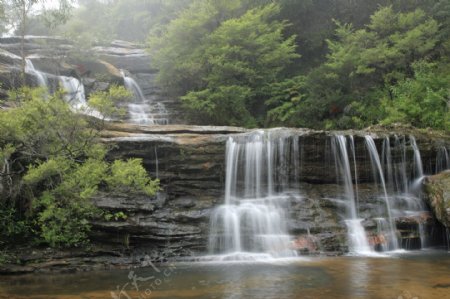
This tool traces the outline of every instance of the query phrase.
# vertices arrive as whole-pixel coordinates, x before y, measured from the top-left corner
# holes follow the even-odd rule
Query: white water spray
[[[230,137],[227,143],[226,162],[225,204],[215,209],[211,216],[210,227],[209,247],[211,255],[218,254],[215,259],[228,260],[292,257],[296,255],[291,248],[291,238],[288,234],[286,224],[287,217],[285,207],[287,199],[285,195],[275,193],[273,189],[274,184],[273,177],[274,163],[279,160],[275,159],[274,146],[283,151],[286,142],[285,138],[272,139],[262,131],[258,131],[249,135],[234,138]]]

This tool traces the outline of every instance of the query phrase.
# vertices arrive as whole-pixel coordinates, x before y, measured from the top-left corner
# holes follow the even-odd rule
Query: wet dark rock
[[[100,194],[94,198],[94,204],[98,207],[105,210],[116,211],[121,211],[134,212],[138,211],[151,212],[155,210],[155,200],[147,195],[138,193],[134,194],[119,194],[115,193],[113,194]]]
[[[450,170],[436,175],[426,178],[424,183],[426,192],[426,199],[438,221],[448,228],[450,227]]]
[[[5,265],[1,265],[0,268],[0,275],[14,275],[30,273],[34,272],[36,268],[31,266],[23,266],[12,264],[7,264]]]
[[[170,258],[205,254],[207,246],[210,214],[216,206],[223,204],[224,198],[226,141],[231,135],[247,133],[247,129],[231,127],[206,127],[182,125],[156,126],[144,126],[113,123],[102,134],[103,142],[114,146],[109,155],[110,159],[141,158],[146,169],[151,176],[160,179],[162,191],[154,197],[133,193],[101,193],[93,200],[96,206],[112,214],[120,212],[126,215],[126,219],[99,219],[92,223],[92,239],[95,250],[49,251],[28,252],[19,258],[24,265],[1,268],[0,273],[15,273],[87,270],[140,266],[145,256]],[[289,182],[297,185],[302,194],[290,193],[287,205],[288,230],[298,242],[297,250],[304,254],[324,253],[331,255],[339,255],[348,251],[347,230],[345,223],[347,207],[342,197],[342,188],[336,184],[337,178],[331,151],[330,136],[338,133],[303,129],[287,129],[290,134],[297,135],[302,162],[299,172],[299,182],[293,182],[293,177],[289,177]],[[183,117],[178,101],[164,94],[158,86],[156,80],[156,70],[151,67],[150,57],[141,46],[122,41],[114,41],[111,45],[94,47],[93,51],[98,57],[60,59],[74,49],[70,42],[60,38],[28,37],[25,48],[39,70],[81,77],[88,93],[107,90],[112,83],[123,84],[122,69],[137,81],[147,98],[164,104],[169,112],[171,123],[178,123]],[[405,135],[414,134],[421,152],[426,173],[432,173],[435,166],[437,144],[450,145],[449,134],[419,131],[412,128],[388,128],[374,127],[369,131],[345,131],[338,134],[355,135],[356,159],[358,172],[359,210],[363,225],[372,237],[373,244],[382,244],[382,238],[376,234],[376,222],[367,219],[376,212],[381,215],[386,214],[385,205],[379,191],[374,187],[372,171],[363,135],[371,133],[380,153],[384,136]],[[20,38],[0,38],[0,80],[5,88],[13,87],[20,72]],[[438,220],[448,227],[450,223],[448,197],[449,176],[444,174],[426,180],[429,204]],[[403,239],[409,242],[417,242],[419,236],[411,234],[420,222],[432,227],[434,217],[424,216],[397,219]],[[36,79],[27,75],[27,81],[32,82]]]
[[[225,144],[230,135],[247,133],[246,129],[230,127],[205,127],[174,125],[170,126],[142,126],[110,123],[102,136],[104,142],[114,146],[109,155],[110,159],[141,158],[150,176],[160,178],[162,190],[155,196],[148,196],[144,194],[119,192],[99,194],[94,200],[95,205],[112,214],[120,212],[126,215],[126,219],[99,219],[93,222],[91,238],[95,250],[65,253],[49,252],[30,254],[29,258],[21,258],[23,268],[4,270],[5,273],[36,271],[44,272],[139,267],[147,255],[153,260],[160,258],[171,259],[204,254],[207,250],[210,216],[214,208],[224,202],[225,166]],[[342,188],[336,184],[336,176],[329,152],[329,132],[294,129],[292,134],[298,134],[303,157],[299,182],[295,185],[300,194],[286,190],[288,199],[286,205],[289,232],[297,242],[292,244],[300,254],[342,255],[348,251],[348,237],[346,223],[347,207]],[[370,165],[364,152],[364,138],[355,137],[357,153],[357,166],[366,177],[361,176],[358,186],[360,216],[372,245],[382,247],[384,235],[377,233],[377,224],[372,218],[374,214],[386,215],[385,204],[381,192],[372,181]],[[423,225],[426,232],[431,233],[436,225],[433,215],[425,213],[396,219],[402,246],[409,248],[420,248],[420,236],[416,233],[419,223]],[[436,156],[435,139],[418,138],[419,147],[427,149],[422,153],[423,163],[432,169]],[[446,175],[426,180],[433,186],[449,186],[445,182]],[[381,147],[383,133],[375,136],[376,145]],[[365,132],[350,132],[361,137]]]
[[[130,238],[138,248],[139,243],[152,242],[162,248],[165,240],[170,239],[172,248],[187,246],[196,254],[202,254],[206,247],[209,228],[209,216],[214,207],[223,203],[223,194],[225,178],[225,145],[229,135],[248,132],[244,129],[224,127],[169,126],[156,126],[148,127],[115,124],[104,135],[104,142],[117,144],[110,154],[111,158],[122,158],[135,157],[142,158],[145,166],[152,176],[158,176],[162,183],[163,193],[167,195],[167,200],[150,214],[135,215],[134,221],[139,218],[139,226],[124,224],[112,225],[109,229],[131,233]],[[336,173],[334,169],[334,162],[330,156],[330,132],[295,129],[290,129],[291,133],[300,135],[299,142],[303,157],[300,174],[300,184],[296,189],[301,190],[301,194],[293,193],[289,195],[288,206],[288,231],[296,238],[307,236],[314,239],[317,246],[316,252],[341,253],[348,251],[347,230],[344,220],[348,212],[346,202],[342,197],[343,191],[336,183]],[[367,155],[363,136],[368,133],[363,131],[341,133],[355,135],[357,164],[360,174],[358,188],[360,217],[364,218],[362,223],[370,235],[376,236],[377,224],[372,220],[364,220],[376,214],[386,215],[385,201],[378,187],[373,183],[371,167]],[[417,231],[418,222],[433,226],[430,214],[398,219],[397,225],[402,230],[402,238],[411,238],[411,231]],[[442,137],[417,139],[420,148],[425,148],[422,157],[425,165],[432,165],[436,155],[435,141]],[[379,132],[373,136],[380,152],[384,136],[396,134],[388,132]],[[173,234],[172,229],[178,229],[181,233]],[[313,252],[308,248],[308,254]]]

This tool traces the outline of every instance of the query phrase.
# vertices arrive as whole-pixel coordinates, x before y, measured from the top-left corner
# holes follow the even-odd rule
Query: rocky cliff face
[[[92,223],[95,252],[91,253],[92,259],[87,258],[85,252],[79,255],[89,263],[137,265],[144,256],[154,252],[163,252],[165,257],[174,257],[205,254],[207,249],[211,212],[224,201],[226,166],[226,142],[232,136],[252,133],[247,129],[229,127],[163,126],[143,126],[111,123],[102,140],[113,147],[108,155],[112,159],[141,158],[151,176],[160,178],[162,189],[158,196],[150,197],[140,194],[101,194],[94,200],[97,206],[106,210],[125,213],[128,219]],[[287,147],[277,159],[298,155],[295,160],[289,159],[275,170],[279,180],[284,180],[285,193],[289,199],[287,205],[287,228],[293,239],[293,248],[304,253],[342,254],[348,250],[348,230],[345,223],[347,209],[332,149],[332,138],[337,134],[353,136],[355,153],[352,163],[357,178],[353,177],[353,183],[357,183],[359,216],[373,246],[383,246],[383,222],[373,214],[386,214],[386,206],[378,177],[374,172],[367,148],[365,135],[372,136],[379,155],[385,157],[389,148],[392,172],[412,174],[417,171],[412,135],[420,154],[424,174],[432,174],[443,169],[443,149],[447,157],[445,163],[448,168],[449,135],[403,128],[392,129],[373,128],[368,131],[327,132],[298,129],[280,129],[272,131],[286,137]],[[178,104],[162,93],[155,84],[156,71],[152,69],[148,55],[139,46],[124,42],[114,42],[110,46],[93,48],[91,58],[77,58],[73,45],[65,39],[30,37],[25,43],[26,54],[37,70],[44,72],[51,88],[57,88],[59,76],[69,76],[81,79],[87,95],[98,90],[105,90],[113,83],[124,84],[123,72],[132,77],[139,83],[146,98],[163,103],[169,111],[172,124],[182,118]],[[442,243],[442,223],[448,227],[448,216],[441,207],[445,193],[442,189],[446,181],[433,178],[428,181],[429,200],[427,204],[419,198],[408,199],[396,198],[402,204],[396,207],[394,217],[402,248],[421,248],[426,237],[427,246]],[[17,87],[21,64],[19,39],[3,37],[0,41],[0,78],[5,89]],[[420,196],[420,181],[409,184]],[[27,81],[39,85],[35,75],[28,74]],[[34,258],[39,260],[46,256],[44,252]],[[81,267],[78,259],[74,267]],[[387,189],[395,188],[387,183]],[[408,213],[412,206],[414,213]],[[426,206],[431,206],[433,213]]]
[[[146,99],[148,99],[151,106],[157,104],[162,105],[167,109],[169,122],[170,124],[182,123],[182,115],[179,102],[175,99],[163,93],[156,83],[157,70],[152,67],[151,59],[143,47],[128,42],[120,41],[114,41],[108,47],[100,46],[94,47],[92,50],[98,55],[99,59],[105,61],[126,72],[135,79],[142,90]]]
[[[95,201],[99,207],[113,211],[124,211],[129,217],[127,221],[95,223],[97,240],[106,240],[113,246],[127,246],[139,250],[155,249],[166,252],[167,256],[183,256],[190,253],[203,254],[207,251],[210,215],[213,209],[223,203],[224,197],[226,140],[232,135],[249,133],[245,129],[224,127],[162,126],[147,127],[115,125],[104,136],[104,142],[116,145],[110,153],[110,158],[122,158],[135,157],[142,158],[145,166],[152,176],[161,179],[162,190],[156,198],[133,195],[101,196]],[[331,151],[331,139],[335,132],[299,130],[285,130],[298,141],[301,163],[295,188],[301,193],[292,193],[289,202],[288,230],[294,237],[300,251],[323,252],[330,254],[339,254],[348,250],[347,229],[345,223],[345,206],[339,198],[343,188],[337,182],[335,167]],[[358,187],[360,216],[366,219],[363,223],[372,244],[379,242],[377,232],[379,225],[373,219],[373,211],[383,209],[384,203],[380,195],[380,186],[374,183],[374,177],[363,136],[370,134],[374,139],[380,154],[386,136],[392,138],[401,135],[384,131],[372,132],[341,132],[342,134],[354,136],[356,152],[355,158],[358,171]],[[430,245],[441,242],[440,227],[430,212],[423,211],[410,217],[406,215],[395,218],[403,248],[420,248],[419,224],[423,226]],[[436,154],[444,141],[448,146],[449,136],[415,133],[425,173],[432,173],[436,167]],[[293,170],[289,170],[289,184],[294,182]],[[408,156],[412,155],[412,149],[408,149]],[[286,167],[293,169],[293,164]]]
[[[125,85],[124,75],[134,79],[141,89],[144,99],[135,99],[137,105],[144,101],[145,112],[153,115],[157,118],[167,118],[170,123],[179,123],[182,116],[178,101],[164,94],[155,82],[156,70],[152,68],[150,58],[142,46],[122,41],[115,41],[106,46],[97,46],[87,50],[80,50],[69,41],[64,38],[29,36],[25,38],[24,53],[27,60],[26,79],[29,85],[38,86],[44,84],[39,76],[44,77],[46,87],[52,92],[58,88],[61,83],[61,76],[70,77],[81,81],[87,99],[92,92],[107,90],[112,84]],[[0,80],[4,89],[0,95],[6,96],[6,90],[19,87],[21,83],[22,55],[22,47],[20,38],[14,37],[0,38]]]

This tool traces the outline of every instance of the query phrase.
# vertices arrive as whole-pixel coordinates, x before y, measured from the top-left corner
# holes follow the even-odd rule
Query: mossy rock
[[[430,206],[438,221],[446,227],[450,227],[450,171],[446,171],[439,174],[430,177],[425,180],[425,190],[427,195],[426,198]]]

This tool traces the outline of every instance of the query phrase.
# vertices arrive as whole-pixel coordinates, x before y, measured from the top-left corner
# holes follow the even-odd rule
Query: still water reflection
[[[179,264],[137,269],[132,272],[125,271],[94,272],[63,275],[37,275],[0,278],[0,298],[68,299],[83,298],[99,299],[104,298],[122,299],[153,298],[206,298],[229,299],[266,298],[281,299],[304,298],[384,298],[403,299],[450,298],[450,254],[443,252],[423,252],[417,253],[405,253],[397,256],[373,258],[359,257],[315,258],[287,262],[214,264],[200,263]]]

